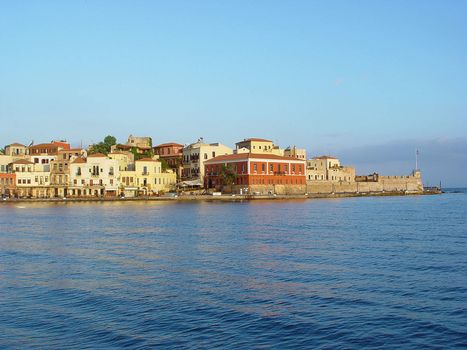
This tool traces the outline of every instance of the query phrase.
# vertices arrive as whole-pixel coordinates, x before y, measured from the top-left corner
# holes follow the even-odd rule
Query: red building
[[[181,175],[181,170],[183,159],[183,145],[176,143],[170,142],[172,143],[166,143],[158,145],[153,148],[156,155],[158,155],[160,159],[164,159],[166,161],[170,168],[175,169],[178,177]]]
[[[29,154],[32,155],[55,155],[57,154],[59,150],[69,150],[70,148],[70,144],[63,141],[51,141],[53,142],[40,144],[30,146],[29,149]]]
[[[276,187],[287,193],[299,186],[301,189],[306,188],[306,175],[305,177],[306,163],[304,160],[270,154],[242,153],[215,157],[205,162],[205,188],[218,188],[229,184],[225,184],[226,172],[231,174],[230,179],[234,178],[233,183],[231,185],[250,188],[252,192],[256,190],[264,190],[277,192]]]
[[[16,174],[14,173],[0,173],[0,196],[3,196],[10,197],[14,196],[16,188]]]

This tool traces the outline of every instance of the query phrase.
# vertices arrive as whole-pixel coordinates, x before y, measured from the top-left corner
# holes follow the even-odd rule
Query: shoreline
[[[322,193],[298,195],[222,195],[218,196],[208,195],[186,195],[178,196],[142,197],[144,196],[127,198],[114,197],[66,198],[9,198],[5,200],[0,200],[0,203],[43,203],[41,202],[56,203],[95,202],[122,202],[145,201],[174,201],[178,202],[209,201],[216,201],[233,202],[244,201],[267,200],[295,200],[299,199],[303,200],[314,199],[351,198],[354,197],[381,197],[412,196],[435,195],[443,194],[441,192],[418,192],[414,193],[396,192],[367,192],[363,193]]]

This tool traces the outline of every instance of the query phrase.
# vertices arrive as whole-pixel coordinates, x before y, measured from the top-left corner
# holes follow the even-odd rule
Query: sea
[[[28,203],[24,202],[0,203],[0,349],[405,349],[467,349],[467,189],[447,189],[443,195],[296,200],[264,200],[236,202],[153,202]]]

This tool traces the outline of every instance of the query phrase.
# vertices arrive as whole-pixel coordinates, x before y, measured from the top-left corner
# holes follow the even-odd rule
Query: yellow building
[[[128,197],[140,195],[156,195],[170,191],[174,189],[176,184],[176,173],[170,170],[163,172],[161,162],[156,159],[148,158],[143,158],[135,162],[134,170],[128,171],[122,171],[120,175],[120,193]]]
[[[122,171],[134,170],[134,154],[130,152],[120,151],[116,151],[111,153],[110,154],[109,152],[108,157],[117,161],[118,163],[119,170]]]
[[[239,154],[242,153],[270,154],[272,154],[280,156],[284,156],[284,150],[273,144],[274,143],[270,140],[258,138],[249,138],[236,143],[236,148],[234,152]]]
[[[341,166],[339,159],[329,156],[321,156],[319,157],[314,157],[313,159],[307,160],[307,164],[306,175],[308,181],[320,181],[343,182],[355,182],[355,167]]]

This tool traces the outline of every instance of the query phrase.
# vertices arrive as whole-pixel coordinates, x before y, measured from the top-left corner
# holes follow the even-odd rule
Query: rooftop
[[[20,160],[13,161],[12,164],[34,164],[34,163],[25,159],[18,159]]]
[[[245,139],[242,141],[236,143],[238,143],[254,141],[259,142],[273,142],[270,140],[259,138],[247,138],[249,139]]]
[[[234,154],[224,155],[218,156],[206,161],[205,163],[213,163],[225,161],[239,160],[258,159],[267,159],[278,160],[299,161],[303,161],[303,160],[296,158],[291,157],[287,157],[271,154],[249,153],[242,153],[238,154]]]
[[[322,160],[329,159],[337,159],[337,158],[330,156],[323,155],[323,156],[314,157],[313,159],[324,159]]]
[[[170,143],[165,143],[154,146],[157,147],[165,147],[172,146],[183,147],[183,145],[181,144],[176,143],[172,142],[168,142]]]
[[[103,158],[108,157],[105,154],[101,153],[96,153],[94,154],[88,155],[89,158]]]

